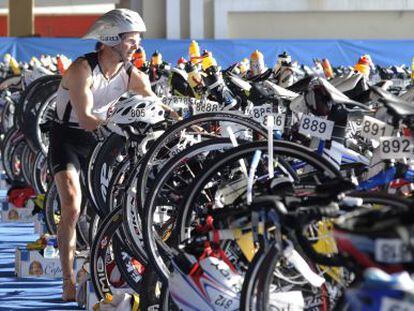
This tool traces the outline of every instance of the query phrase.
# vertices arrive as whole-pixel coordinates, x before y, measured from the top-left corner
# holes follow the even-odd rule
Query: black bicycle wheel
[[[244,279],[240,296],[240,311],[249,311],[254,310],[254,305],[256,301],[253,294],[257,288],[257,276],[259,272],[261,264],[265,258],[264,254],[265,254],[263,249],[259,248],[256,253],[249,265],[249,267],[244,275]]]
[[[91,177],[93,195],[95,204],[94,207],[96,211],[100,216],[104,216],[107,211],[106,207],[107,205],[106,201],[109,188],[109,184],[115,168],[119,165],[125,155],[125,138],[117,134],[113,133],[106,139],[100,147],[93,162]]]
[[[119,236],[115,235],[113,239],[113,253],[116,264],[121,273],[122,277],[135,292],[139,294],[140,300],[140,310],[159,310],[161,296],[160,294],[162,285],[159,281],[157,274],[153,271],[148,266],[144,266],[132,256],[130,249],[120,240]],[[143,273],[138,273],[137,268],[143,268]]]
[[[89,226],[89,234],[88,232],[90,244],[91,246],[93,242],[100,225],[101,219],[99,215],[95,213],[94,217],[92,218],[90,223]]]
[[[283,264],[281,257],[280,250],[273,244],[265,254],[261,254],[264,258],[260,260],[256,275],[257,279],[254,283],[256,290],[246,294],[251,296],[251,302],[255,301],[255,306],[248,310],[266,310],[276,308],[280,303],[277,299],[277,294],[285,290],[283,288],[289,288],[289,291],[300,291],[303,298],[304,305],[304,310],[315,310],[326,311],[331,310],[330,305],[330,300],[325,283],[319,288],[311,286],[303,277],[302,275],[293,268]],[[293,303],[288,307],[299,308],[303,307],[302,305],[295,305]],[[312,267],[312,261],[307,263]],[[251,280],[244,280],[247,282],[251,282]]]
[[[24,140],[24,136],[23,135],[16,127],[12,127],[6,134],[3,141],[2,146],[1,155],[3,167],[8,178],[9,182],[13,181],[13,175],[11,163],[11,154],[14,148],[14,147],[19,141]]]
[[[29,98],[27,103],[23,109],[22,121],[21,128],[31,149],[35,152],[40,149],[45,153],[47,153],[47,142],[42,142],[43,139],[40,128],[40,123],[52,118],[54,114],[49,108],[54,111],[53,107],[56,97],[56,92],[60,83],[60,79],[54,79],[38,86],[33,96]]]
[[[107,195],[106,202],[107,203],[106,208],[108,212],[116,208],[121,205],[122,201],[123,192],[125,191],[128,186],[126,183],[128,179],[129,175],[133,169],[131,166],[130,158],[127,155],[118,166],[114,169],[109,183]]]
[[[31,139],[34,147],[41,150],[46,156],[48,152],[49,140],[49,133],[41,131],[41,125],[49,122],[55,120],[56,116],[56,97],[57,93],[54,93],[44,101],[38,111],[36,118],[31,127],[35,130],[35,134],[33,134],[27,139]],[[26,129],[25,127],[25,131],[30,131],[32,128]]]
[[[50,76],[44,76],[37,79],[30,84],[24,91],[20,98],[19,102],[16,106],[15,117],[15,123],[19,128],[23,128],[24,118],[24,113],[30,103],[34,101],[35,103],[49,96],[44,95],[48,93],[47,85],[50,83],[54,84],[56,80],[60,81],[62,76],[56,75],[52,75]],[[46,85],[46,88],[41,87]],[[40,89],[38,90],[38,86]],[[38,91],[42,90],[42,92]]]
[[[196,136],[201,134],[200,129],[204,130],[204,139],[222,137],[228,137],[228,128],[229,126],[236,137],[246,140],[252,140],[261,137],[267,137],[267,132],[260,124],[251,119],[237,113],[225,112],[209,113],[200,114],[176,123],[161,135],[151,147],[142,159],[142,165],[137,180],[138,210],[142,210],[145,203],[145,198],[150,186],[154,181],[158,169],[156,169],[160,164],[165,163],[179,152],[185,149],[189,144],[184,141],[187,137],[192,135]]]
[[[49,233],[49,234],[56,235],[57,233],[57,225],[60,219],[60,203],[58,197],[57,187],[55,183],[51,182],[48,186],[45,196],[44,206],[45,220],[46,227]]]
[[[21,165],[23,177],[26,183],[29,185],[33,186],[35,184],[34,183],[32,179],[32,172],[34,168],[35,155],[32,151],[27,144],[24,144],[24,149],[22,153],[22,161]]]
[[[37,194],[42,194],[46,193],[47,189],[48,180],[50,180],[52,176],[49,176],[47,161],[46,157],[45,156],[42,151],[39,150],[35,156],[34,162],[33,165],[33,169],[31,173],[31,179],[33,182],[33,186]]]
[[[88,194],[89,199],[92,201],[92,204],[96,205],[96,201],[94,197],[94,192],[93,190],[94,186],[92,182],[92,172],[95,160],[98,153],[103,143],[103,141],[98,141],[95,146],[93,150],[90,154],[88,158],[88,165],[87,169],[85,173],[85,180],[86,190]]]
[[[236,208],[241,205],[246,205],[247,179],[240,163],[244,162],[247,167],[254,157],[259,160],[252,187],[252,197],[259,195],[272,194],[276,191],[280,191],[278,186],[280,182],[284,183],[288,182],[296,192],[308,191],[317,184],[323,183],[333,179],[341,179],[340,173],[332,164],[309,149],[290,142],[282,141],[274,141],[273,151],[274,177],[269,180],[269,162],[267,142],[248,143],[230,150],[205,165],[206,167],[188,188],[181,206],[178,210],[176,231],[172,232],[175,236],[171,241],[178,243],[193,236],[197,227],[202,227],[213,209],[220,208]],[[242,256],[237,259],[242,261],[240,267],[248,265],[247,259]],[[161,242],[162,248],[170,252],[173,245],[166,245]],[[227,240],[232,243],[228,247],[237,251],[237,243]]]
[[[10,151],[10,160],[11,160],[10,164],[11,172],[12,176],[11,177],[13,181],[16,181],[25,182],[25,179],[23,173],[23,164],[22,162],[23,158],[23,154],[26,144],[24,139],[20,139],[17,141],[11,146]]]
[[[125,212],[123,213],[125,234],[129,242],[133,245],[132,250],[137,258],[144,264],[147,265],[148,263],[147,253],[144,245],[142,233],[142,218],[140,213],[137,209],[138,202],[137,201],[136,190],[134,186],[137,182],[137,177],[141,166],[137,164],[129,175],[125,183],[126,186],[124,190],[121,194],[121,200],[120,204]]]
[[[128,274],[135,273],[130,279],[135,281],[129,285],[133,287],[139,294],[142,289],[141,284],[143,274],[142,270],[145,271],[145,267],[140,271],[137,270],[135,266],[131,264],[131,258],[127,247],[123,243],[122,235],[120,231],[122,224],[122,208],[117,208],[109,213],[102,221],[91,248],[91,278],[98,300],[104,298],[105,294],[109,294],[112,292],[110,283],[108,279],[106,264],[114,259],[114,252],[121,256],[122,260],[118,260],[118,267],[122,266],[122,263],[129,265],[124,269],[120,267],[120,271],[128,271]],[[113,248],[113,252],[111,251],[111,247]]]
[[[182,239],[186,234],[185,224],[187,224],[195,207],[201,208],[208,202],[212,203],[210,198],[214,198],[214,192],[221,187],[229,184],[234,185],[232,179],[236,182],[245,179],[245,175],[239,172],[235,173],[230,170],[234,168],[240,169],[240,164],[239,160],[244,160],[246,164],[251,162],[256,151],[261,152],[262,156],[256,174],[258,176],[253,189],[258,194],[262,194],[266,191],[271,191],[272,186],[271,181],[277,178],[285,177],[292,183],[302,187],[310,187],[332,179],[341,179],[341,174],[330,162],[307,148],[287,141],[273,141],[273,157],[275,165],[275,177],[269,181],[268,162],[268,147],[267,142],[260,142],[245,144],[228,151],[207,165],[207,169],[203,171],[193,184],[189,187],[188,192],[183,203],[182,213],[178,218],[180,223],[178,227]],[[233,188],[233,192],[239,191],[235,198],[234,193],[230,193],[230,204],[222,200],[227,200],[226,197],[220,199],[221,205],[232,204],[240,199],[245,200],[246,188],[246,183],[241,183],[237,188]],[[216,180],[216,185],[203,192],[206,184]],[[222,186],[219,182],[224,178],[231,178],[223,181]]]
[[[179,153],[165,164],[159,173],[153,186],[146,199],[143,215],[144,224],[143,229],[143,236],[144,244],[150,262],[158,273],[163,282],[167,283],[168,279],[168,272],[163,269],[168,265],[165,260],[169,261],[158,248],[159,240],[167,241],[175,226],[175,218],[179,204],[184,199],[183,195],[188,186],[192,183],[198,174],[202,169],[205,162],[221,153],[226,149],[233,148],[230,139],[220,138],[203,142],[190,147]]]
[[[14,126],[14,115],[16,107],[16,103],[11,100],[7,100],[6,103],[1,112],[0,124],[1,128],[1,132],[4,133],[4,134]]]

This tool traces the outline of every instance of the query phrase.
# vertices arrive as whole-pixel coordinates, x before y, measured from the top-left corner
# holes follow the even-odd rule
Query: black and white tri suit
[[[87,160],[97,141],[95,135],[91,132],[83,130],[79,125],[79,119],[72,107],[69,95],[69,90],[64,88],[62,84],[58,87],[56,102],[56,110],[57,120],[52,127],[49,133],[49,158],[51,170],[53,175],[62,170],[76,169],[79,173],[80,169],[86,170],[87,166]],[[109,107],[113,104],[127,91],[131,70],[126,70],[123,65],[118,72],[109,79],[104,76],[98,61],[98,52],[85,54],[82,58],[87,60],[92,72],[93,83],[91,89],[93,96],[93,103],[92,114],[100,119],[105,120]]]

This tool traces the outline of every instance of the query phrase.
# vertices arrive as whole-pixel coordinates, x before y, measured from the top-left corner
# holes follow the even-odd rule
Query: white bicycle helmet
[[[120,34],[130,32],[145,32],[146,28],[145,24],[140,15],[134,11],[126,9],[114,9],[104,14],[93,24],[89,30],[83,37],[85,39],[95,39],[108,46],[115,46],[121,42]]]
[[[243,280],[242,276],[232,271],[228,265],[223,260],[213,257],[208,257],[199,261],[199,266],[202,271],[201,275],[197,274],[190,275],[182,272],[177,266],[169,279],[169,289],[171,297],[180,309],[185,311],[194,310],[226,311],[239,310],[240,294]]]
[[[149,124],[154,124],[164,120],[165,111],[162,107],[160,99],[156,97],[143,97],[139,95],[134,95],[124,99],[120,99],[115,105],[113,111],[107,118],[107,127],[113,131],[121,135],[124,135],[119,125],[133,125],[134,123],[141,122]]]

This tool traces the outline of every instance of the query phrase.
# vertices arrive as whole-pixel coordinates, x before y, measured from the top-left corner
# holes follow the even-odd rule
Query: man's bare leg
[[[76,224],[80,213],[81,197],[81,191],[79,179],[79,175],[74,168],[73,170],[60,171],[55,176],[55,181],[59,195],[59,199],[61,204],[61,216],[58,228],[58,244],[63,277],[63,292],[62,299],[68,301],[74,301],[76,294],[74,270],[73,272],[74,255],[76,248]]]

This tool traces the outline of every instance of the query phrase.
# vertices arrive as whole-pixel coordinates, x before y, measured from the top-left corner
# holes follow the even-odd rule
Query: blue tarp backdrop
[[[201,49],[211,50],[217,61],[222,67],[226,67],[239,60],[250,55],[255,49],[259,49],[264,55],[268,66],[274,66],[277,55],[284,51],[288,51],[292,58],[302,64],[312,65],[312,58],[328,58],[333,66],[344,65],[354,65],[359,57],[364,54],[370,54],[374,63],[381,65],[399,65],[403,64],[410,65],[414,54],[414,40],[198,40]],[[18,61],[27,61],[33,56],[39,56],[44,53],[52,55],[63,54],[73,59],[94,49],[95,42],[90,40],[46,38],[10,38],[0,37],[0,56],[10,52]],[[190,40],[176,40],[146,39],[141,43],[147,52],[147,57],[153,53],[156,49],[160,51],[166,61],[174,63],[182,56],[187,57]]]

